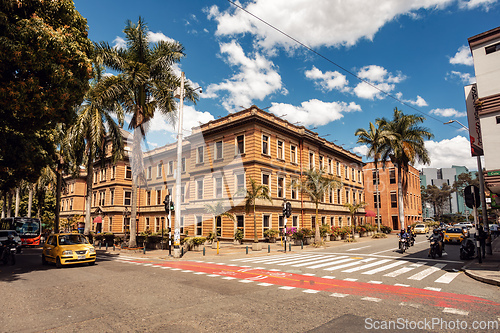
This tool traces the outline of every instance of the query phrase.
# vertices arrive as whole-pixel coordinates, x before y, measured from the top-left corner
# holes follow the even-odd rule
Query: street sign
[[[478,187],[473,185],[469,185],[464,189],[465,203],[467,207],[472,209],[472,208],[480,206],[480,192]]]

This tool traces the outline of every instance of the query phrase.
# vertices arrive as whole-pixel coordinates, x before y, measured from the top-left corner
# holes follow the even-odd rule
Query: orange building
[[[401,226],[399,219],[398,200],[398,180],[397,169],[392,162],[387,161],[384,168],[384,163],[378,162],[379,180],[379,184],[378,188],[379,194],[379,209],[380,215],[374,217],[375,224],[379,218],[381,224],[389,227],[395,230],[399,230]],[[409,170],[403,177],[407,185],[407,192],[404,198],[405,226],[413,224],[422,220],[422,209],[419,171],[410,165]],[[376,173],[374,163],[370,162],[363,167],[365,180],[365,195],[367,204],[366,209],[375,213],[376,216],[377,209],[375,205],[376,199]]]

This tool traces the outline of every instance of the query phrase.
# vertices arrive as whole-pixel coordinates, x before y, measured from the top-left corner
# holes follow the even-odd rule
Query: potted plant
[[[264,235],[267,239],[269,243],[275,243],[276,241],[276,237],[279,233],[277,230],[273,229],[268,229],[264,231]]]
[[[205,243],[206,239],[206,237],[194,237],[192,238],[193,246],[193,250],[196,251],[200,251],[201,249],[201,245],[203,245]]]
[[[331,228],[330,240],[335,241],[340,240],[340,227],[335,227]]]
[[[304,244],[308,245],[311,244],[311,239],[313,235],[312,230],[308,228],[303,228],[301,229],[304,235]]]
[[[320,227],[320,236],[323,240],[323,241],[329,240],[329,236],[331,233],[331,229],[329,225],[327,224],[322,224]]]
[[[234,243],[238,245],[241,244],[244,237],[244,233],[242,229],[237,229],[234,235]]]

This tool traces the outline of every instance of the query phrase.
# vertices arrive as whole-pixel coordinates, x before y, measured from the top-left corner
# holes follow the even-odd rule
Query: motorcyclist
[[[413,241],[414,243],[416,235],[412,226],[408,225],[407,228],[407,232],[409,239]]]
[[[408,234],[404,228],[402,229],[401,230],[399,234],[398,232],[398,236],[400,239],[400,241],[408,242],[409,235]]]
[[[14,240],[14,236],[11,234],[10,233],[7,237],[7,239],[1,242],[1,246],[0,257],[4,257],[3,256],[5,250],[9,250],[12,244],[15,247],[17,247],[18,243]]]
[[[429,240],[433,240],[437,242],[441,253],[443,249],[443,238],[439,230],[437,228],[435,229],[434,229],[432,234],[429,236]],[[432,256],[431,255],[431,249],[429,249],[429,252],[428,257]]]

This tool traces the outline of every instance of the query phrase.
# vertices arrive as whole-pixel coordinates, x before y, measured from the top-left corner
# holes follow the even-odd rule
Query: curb
[[[493,285],[500,286],[500,281],[492,279],[482,277],[472,273],[468,270],[464,270],[465,274],[473,279],[474,279],[481,282]]]

